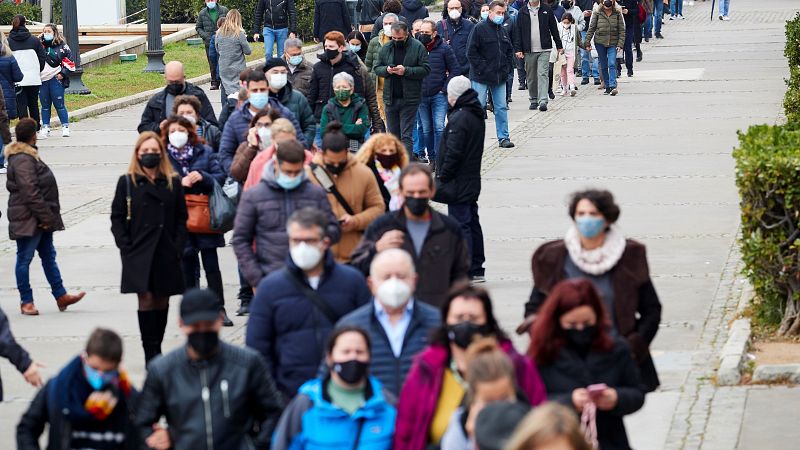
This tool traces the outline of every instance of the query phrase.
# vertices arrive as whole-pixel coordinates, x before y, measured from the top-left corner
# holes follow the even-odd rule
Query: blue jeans
[[[418,110],[418,116],[422,125],[422,133],[424,147],[428,149],[428,157],[431,161],[435,161],[438,155],[441,139],[445,125],[445,119],[448,107],[447,99],[445,94],[440,92],[432,96],[423,97]]]
[[[267,27],[263,27],[263,37],[265,48],[265,58],[268,59],[273,56],[273,47],[277,42],[277,57],[282,59],[284,50],[284,45],[289,33],[288,28],[278,29],[274,29]]]
[[[33,302],[33,295],[29,279],[29,268],[34,256],[34,252],[38,252],[46,278],[50,284],[52,295],[57,299],[66,293],[58,266],[56,262],[56,251],[53,244],[53,232],[38,231],[34,236],[17,239],[17,254],[15,271],[17,287],[23,304]]]
[[[719,0],[719,15],[724,16],[728,16],[729,14],[729,10],[730,0]]]
[[[600,68],[600,74],[605,83],[606,88],[617,88],[617,74],[616,59],[617,51],[616,47],[606,47],[599,43],[595,42],[596,49],[597,49]]]
[[[652,38],[653,26],[653,16],[651,15],[647,15],[643,27],[643,37],[647,39],[648,39]]]
[[[425,156],[425,142],[423,142],[422,126],[420,113],[418,109],[416,114],[416,118],[414,126],[412,135],[413,147],[413,152],[416,156],[420,158]]]
[[[591,69],[591,74],[594,79],[599,79],[598,64],[598,59],[591,56],[591,52],[586,50],[584,47],[581,51],[582,56],[581,65],[581,70],[583,79],[588,79]],[[581,36],[585,39],[587,31],[583,31]]]
[[[472,88],[477,91],[478,97],[482,107],[486,107],[487,96],[487,92],[491,91],[493,103],[496,126],[496,132],[498,140],[509,139],[507,106],[506,99],[506,82],[491,86],[474,81],[472,81]]]
[[[68,114],[64,100],[64,88],[60,81],[55,78],[51,79],[42,83],[39,93],[40,103],[41,101],[42,124],[49,127],[51,115],[51,107],[54,106],[62,125],[68,125],[69,121]]]
[[[677,15],[682,15],[683,0],[670,0],[670,14],[674,16]]]
[[[448,205],[448,215],[459,223],[464,237],[468,246],[470,262],[469,277],[482,276],[486,273],[483,264],[485,261],[484,242],[482,228],[479,221],[478,208],[477,201],[472,203],[454,204]]]
[[[0,140],[0,167],[4,167],[5,163],[5,159],[3,150],[4,148],[4,144],[1,138]]]
[[[664,7],[663,2],[655,1],[654,4],[654,9],[652,17],[654,24],[654,30],[656,34],[661,33],[662,22],[663,18],[663,9]]]

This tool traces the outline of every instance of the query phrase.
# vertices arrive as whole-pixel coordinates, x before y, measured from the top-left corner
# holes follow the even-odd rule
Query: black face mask
[[[396,153],[391,155],[379,154],[375,155],[376,160],[380,163],[382,167],[388,169],[393,167],[399,162],[399,158]]]
[[[169,83],[166,87],[166,91],[170,94],[176,96],[181,94],[184,93],[185,89],[185,85],[184,81],[179,83]]]
[[[597,333],[597,328],[594,324],[590,326],[585,326],[582,330],[574,329],[564,329],[564,332],[570,347],[581,352],[585,352],[589,350]]]
[[[325,49],[325,56],[327,57],[328,61],[331,61],[336,58],[340,54],[339,49]]]
[[[147,153],[142,155],[139,159],[140,164],[145,168],[152,169],[156,167],[160,164],[161,159],[161,155],[157,153]]]
[[[368,364],[357,360],[351,360],[339,363],[334,363],[331,369],[331,371],[335,373],[345,382],[349,384],[355,384],[365,379],[368,371]]]
[[[603,4],[606,8],[610,8],[614,5],[613,4],[612,0],[604,0]]]
[[[393,45],[397,48],[401,48],[405,46],[405,40],[393,40]]]
[[[416,37],[423,45],[427,45],[431,43],[433,39],[431,35],[424,34],[420,33],[418,33]]]
[[[465,349],[471,344],[476,336],[479,335],[485,336],[491,334],[488,325],[478,325],[468,321],[466,321],[453,325],[447,327],[448,335],[448,339],[453,343],[460,348]]]
[[[198,353],[201,358],[206,359],[215,353],[219,346],[219,336],[218,332],[212,331],[207,331],[205,332],[193,332],[188,335],[188,344],[194,351]]]
[[[567,10],[572,8],[572,2],[569,0],[565,0],[563,1],[562,2],[562,6]]]
[[[332,174],[334,175],[338,175],[342,173],[345,167],[346,163],[342,163],[337,165],[327,164],[326,162],[325,166],[327,170],[328,171]]]
[[[405,206],[409,211],[413,215],[418,217],[424,215],[428,211],[429,205],[429,198],[421,198],[407,197],[404,202]]]

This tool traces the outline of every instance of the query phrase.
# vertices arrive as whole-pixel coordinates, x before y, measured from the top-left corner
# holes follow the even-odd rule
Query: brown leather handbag
[[[188,231],[192,233],[205,234],[218,234],[211,227],[211,219],[209,203],[209,196],[200,194],[185,194],[185,198],[187,209],[188,217],[186,225]]]

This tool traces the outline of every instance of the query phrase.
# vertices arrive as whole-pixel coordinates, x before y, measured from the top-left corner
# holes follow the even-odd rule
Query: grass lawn
[[[118,61],[110,65],[88,69],[84,72],[82,79],[92,92],[87,95],[66,95],[66,106],[70,112],[91,105],[123,97],[164,86],[163,74],[142,72],[147,62],[147,57],[143,54],[134,62],[122,63]],[[178,60],[183,62],[187,78],[192,78],[208,73],[208,65],[203,45],[190,46],[183,42],[165,45],[164,61]],[[252,43],[253,52],[246,60],[264,59],[264,47],[262,42]]]

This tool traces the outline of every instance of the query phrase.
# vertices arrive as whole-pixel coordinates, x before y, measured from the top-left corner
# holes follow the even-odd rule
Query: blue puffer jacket
[[[5,104],[9,119],[13,119],[18,117],[16,102],[15,87],[15,83],[20,82],[23,78],[23,74],[16,60],[13,56],[0,56],[0,85],[2,88]]]
[[[222,185],[226,177],[219,164],[216,155],[208,145],[199,145],[193,148],[193,155],[185,170],[169,153],[169,158],[174,170],[181,178],[191,172],[196,171],[202,175],[203,179],[190,188],[184,188],[184,194],[199,194],[210,195],[213,191],[214,181]],[[189,233],[189,237],[186,241],[184,248],[186,252],[196,249],[207,249],[225,247],[224,234],[207,234]]]
[[[457,23],[448,18],[444,20],[439,20],[437,27],[438,34],[445,42],[449,44],[455,55],[460,66],[460,73],[466,76],[469,72],[469,61],[467,57],[467,51],[468,39],[475,25],[473,22],[465,18],[459,19]]]
[[[219,149],[219,162],[225,174],[230,174],[230,167],[237,149],[241,143],[246,140],[251,121],[253,114],[250,110],[250,104],[248,100],[239,108],[231,114],[225,123]],[[275,98],[269,98],[269,104],[272,108],[276,108],[281,117],[285,118],[291,121],[296,130],[297,138],[305,147],[308,147],[302,128],[298,120],[293,113]]]
[[[372,450],[390,450],[392,443],[392,438],[395,428],[396,410],[381,390],[381,383],[374,378],[370,377],[365,391],[366,403],[351,415],[331,403],[330,398],[325,387],[331,381],[316,379],[306,382],[300,389],[299,395],[294,399],[283,413],[272,441],[272,450],[318,450],[341,449]],[[354,445],[358,434],[358,446]]]
[[[274,271],[258,284],[255,297],[251,300],[246,336],[246,345],[258,351],[264,356],[279,389],[289,398],[294,397],[303,383],[317,375],[317,370],[325,352],[324,347],[334,324],[305,294],[289,276],[295,277],[296,281],[310,287],[303,271],[294,264],[290,257],[286,257],[286,269]],[[325,253],[325,265],[316,292],[338,317],[342,317],[368,302],[371,296],[363,275],[352,267],[334,262],[331,251]]]
[[[447,44],[439,37],[437,37],[433,48],[429,52],[428,61],[431,68],[429,75],[424,78],[422,88],[422,97],[429,97],[441,92],[446,93],[446,88],[451,78],[462,74],[460,65],[451,47]]]

